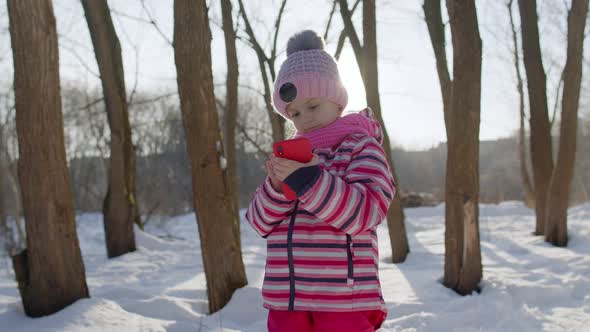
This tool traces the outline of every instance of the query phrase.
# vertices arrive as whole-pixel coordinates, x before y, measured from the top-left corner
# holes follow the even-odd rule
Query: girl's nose
[[[301,115],[303,119],[305,122],[309,122],[313,120],[313,118],[312,114],[309,114],[312,112],[302,112]]]

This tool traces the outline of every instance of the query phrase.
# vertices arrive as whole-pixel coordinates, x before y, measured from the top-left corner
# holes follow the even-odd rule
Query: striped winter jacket
[[[298,199],[292,202],[274,189],[268,177],[257,190],[246,212],[246,219],[259,234],[267,239],[267,258],[262,293],[265,307],[273,310],[306,311],[336,311],[343,312],[373,310],[385,310],[378,277],[378,245],[376,227],[384,218],[395,192],[394,182],[379,137],[373,137],[363,134],[352,134],[345,137],[339,145],[328,148],[318,148],[313,151],[320,156],[320,165],[298,170],[288,177],[286,182],[298,172],[302,184],[296,188]]]

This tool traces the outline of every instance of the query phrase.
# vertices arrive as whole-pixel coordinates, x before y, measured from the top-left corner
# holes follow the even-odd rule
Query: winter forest
[[[349,95],[345,112],[358,112],[369,106],[382,129],[382,149],[396,189],[380,223],[371,230],[380,290],[387,315],[377,331],[590,331],[590,81],[589,0],[109,0],[8,0],[0,2],[0,331],[267,331],[268,310],[263,301],[273,244],[252,225],[251,206],[272,176],[268,166],[274,143],[296,137],[297,123],[280,115],[272,97],[291,35],[309,28],[322,37]],[[292,229],[299,221],[294,215],[288,223],[289,291],[294,294],[297,262],[293,263]],[[363,280],[351,266],[357,257],[346,251],[350,281]],[[348,218],[356,207],[352,199],[341,208]],[[354,236],[346,233],[345,247],[355,248]],[[324,266],[324,273],[336,275],[338,267]],[[305,211],[326,226],[318,211]]]

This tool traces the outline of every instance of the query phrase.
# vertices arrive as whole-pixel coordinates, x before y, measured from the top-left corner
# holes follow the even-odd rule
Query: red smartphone
[[[276,157],[284,158],[304,163],[311,161],[313,157],[311,142],[306,138],[302,137],[300,138],[278,141],[273,144],[273,152]],[[289,186],[282,182],[282,189],[284,194],[288,199],[293,200],[297,198],[296,194]]]

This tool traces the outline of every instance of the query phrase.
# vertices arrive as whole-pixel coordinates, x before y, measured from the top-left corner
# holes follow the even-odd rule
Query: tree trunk
[[[95,53],[101,77],[103,92],[111,135],[110,144],[110,163],[108,171],[108,190],[103,204],[104,226],[108,258],[116,257],[136,250],[135,239],[133,225],[135,221],[140,219],[135,192],[135,154],[132,142],[122,60],[120,43],[113,25],[107,0],[82,0],[83,6]]]
[[[67,168],[61,107],[58,50],[55,20],[51,0],[7,0],[13,56],[17,137],[19,145],[18,175],[22,192],[22,201],[26,223],[27,249],[13,257],[13,264],[25,312],[28,316],[37,317],[52,314],[78,300],[89,296],[85,278],[85,272],[77,236],[70,179]]]
[[[450,19],[453,49],[453,80],[451,94],[450,123],[448,143],[448,152],[446,173],[445,222],[445,266],[444,285],[462,294],[468,294],[477,289],[483,273],[482,269],[478,218],[479,180],[479,136],[480,114],[482,46],[478,28],[475,0],[447,0],[447,7]]]
[[[568,43],[565,70],[560,131],[559,150],[556,164],[550,181],[547,204],[547,217],[545,225],[545,240],[557,246],[566,246],[568,241],[567,228],[567,210],[569,206],[569,199],[576,155],[578,112],[582,73],[582,63],[585,23],[588,10],[588,0],[572,0],[572,6],[568,16],[568,32],[567,37]]]
[[[239,234],[234,226],[238,221],[238,216],[233,208],[233,196],[226,189],[227,174],[220,164],[220,158],[223,154],[213,86],[210,43],[211,39],[205,0],[174,0],[174,44],[178,86],[184,128],[188,152],[191,162],[193,196],[196,215],[198,224],[206,278],[210,313],[216,312],[221,309],[230,299],[235,290],[247,284],[246,276],[239,243]]]
[[[518,138],[519,158],[521,178],[525,196],[525,204],[530,208],[535,208],[535,201],[534,190],[530,178],[527,166],[527,162],[525,144],[526,137],[525,132],[524,87],[523,81],[520,69],[520,61],[519,57],[517,32],[515,26],[512,13],[512,6],[513,0],[509,0],[507,4],[511,27],[513,46],[513,54],[515,70],[517,77],[517,90],[519,97],[519,112],[520,124]]]
[[[234,30],[232,11],[232,5],[230,0],[221,0],[222,13],[223,19],[223,27],[225,39],[227,66],[226,97],[225,110],[225,132],[223,136],[227,158],[228,192],[233,195],[234,209],[238,215],[239,207],[239,185],[237,173],[236,148],[236,129],[238,114],[238,89],[239,75],[238,62],[235,41],[236,43],[236,34]],[[240,233],[239,217],[235,226],[239,235]]]
[[[530,112],[530,124],[531,138],[530,147],[532,163],[535,195],[536,225],[534,234],[542,235],[544,231],[547,196],[549,183],[553,169],[552,145],[548,113],[546,90],[546,77],[542,61],[537,20],[536,0],[518,0],[521,21],[523,56],[528,85]]]
[[[364,74],[364,82],[368,106],[374,111],[377,118],[383,128],[383,147],[390,165],[398,191],[393,200],[387,214],[387,219],[392,250],[392,262],[397,263],[404,262],[410,250],[408,244],[405,227],[405,217],[401,203],[399,192],[400,187],[398,178],[396,174],[391,152],[391,148],[389,139],[382,116],[380,101],[378,79],[376,23],[375,0],[363,0],[363,35],[364,41],[363,54],[360,58],[365,62],[360,62],[359,66]]]

